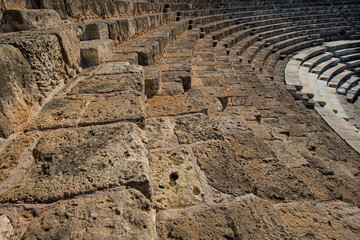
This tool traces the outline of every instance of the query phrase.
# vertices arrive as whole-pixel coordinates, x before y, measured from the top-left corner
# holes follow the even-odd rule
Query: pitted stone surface
[[[193,147],[194,154],[201,169],[205,174],[211,186],[224,193],[236,196],[240,196],[245,194],[254,192],[253,181],[246,172],[242,161],[236,157],[236,153],[230,144],[224,141],[216,141]]]
[[[104,93],[108,93],[120,91],[127,91],[134,90],[140,92],[144,92],[144,81],[141,75],[126,74],[117,75],[95,76],[87,77],[79,81],[77,85],[72,88],[69,94],[73,95],[78,94],[87,94]]]
[[[180,144],[189,144],[194,143],[198,141],[215,140],[219,140],[223,139],[221,131],[217,123],[210,118],[206,115],[202,114],[194,115],[183,117],[176,119],[176,123],[174,128],[174,132],[176,135]]]
[[[81,125],[88,125],[110,123],[121,121],[128,121],[136,123],[143,127],[145,123],[145,110],[144,97],[141,93],[134,91],[127,92],[122,92],[98,96],[94,97],[86,109],[79,123]]]
[[[143,67],[130,64],[129,62],[110,62],[101,66],[94,74],[97,75],[112,75],[128,73],[139,74],[143,74]]]
[[[138,191],[132,189],[128,190],[110,191],[104,194],[100,194],[83,198],[71,200],[62,204],[56,204],[48,211],[37,217],[24,234],[23,239],[114,239],[154,239],[155,224],[154,223],[151,210],[151,202],[147,199]]]
[[[173,217],[165,215],[163,218],[158,219],[158,223],[157,228],[160,240],[169,238],[182,239],[239,239],[292,239],[292,234],[287,228],[285,221],[282,220],[278,212],[274,209],[272,205],[268,202],[256,197],[246,197],[236,202],[232,202],[216,204],[187,212],[180,213]]]
[[[11,141],[8,146],[7,146],[0,152],[1,156],[0,167],[0,183],[4,181],[8,178],[11,173],[11,172],[17,165],[22,163],[22,157],[28,153],[29,148],[34,142],[37,138],[35,135],[29,135],[21,134]]]
[[[198,178],[195,168],[191,160],[192,156],[188,148],[180,147],[174,149],[155,152],[151,153],[151,165],[154,189],[154,197],[155,207],[158,209],[165,209],[182,208],[203,202],[203,194],[202,185]]]
[[[22,55],[19,50],[10,45],[0,44],[0,55],[2,56],[0,59],[0,83],[1,87],[0,92],[0,137],[8,137],[26,118],[32,106],[36,101],[40,94],[34,81],[31,80],[31,75],[32,71],[30,65]]]
[[[190,90],[183,94],[171,96],[155,96],[147,101],[147,108],[146,113],[147,117],[172,116],[176,115],[180,115],[190,113],[207,113],[207,108],[201,91],[194,89],[196,90]]]
[[[64,97],[56,98],[44,106],[44,107],[37,117],[32,120],[27,127],[26,130],[45,129],[56,129],[56,128],[73,126],[77,125],[78,121],[81,116],[81,114],[85,109],[87,104],[90,100],[90,96],[71,96],[69,97]]]
[[[5,10],[3,14],[2,22],[4,30],[8,32],[19,31],[34,29],[48,28],[52,27],[56,27],[62,24],[62,20],[61,20],[59,15],[56,11],[48,9],[15,9],[13,10]]]
[[[47,133],[40,139],[33,152],[34,158],[34,164],[25,175],[22,181],[17,184],[3,193],[0,198],[0,202],[52,202],[63,198],[70,197],[114,186],[118,186],[122,185],[137,188],[149,197],[151,192],[150,179],[149,154],[147,148],[147,139],[143,131],[135,125],[131,123],[121,123],[112,125],[88,127],[64,130],[55,130]]]
[[[307,238],[316,239],[355,239],[357,238],[355,234],[342,224],[333,216],[327,210],[322,204],[310,203],[300,203],[296,204],[280,205],[275,207],[279,210],[281,216],[288,226],[290,230],[294,233],[294,237],[301,239]]]

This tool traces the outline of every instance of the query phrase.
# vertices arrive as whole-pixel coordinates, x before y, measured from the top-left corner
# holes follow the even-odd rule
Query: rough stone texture
[[[174,132],[176,135],[180,144],[190,144],[199,141],[216,140],[223,139],[221,131],[217,123],[207,116],[202,114],[193,115],[176,119],[176,124],[174,128]]]
[[[328,212],[327,212],[325,207],[320,204],[312,203],[300,203],[296,204],[280,205],[275,207],[279,210],[281,216],[288,226],[290,230],[294,233],[294,237],[300,239],[356,239],[357,237],[350,229],[343,225],[333,216]]]
[[[125,91],[134,90],[140,92],[144,92],[144,81],[143,76],[139,75],[127,74],[123,74],[119,75],[112,75],[100,76],[102,75],[96,76],[86,77],[80,80],[77,85],[72,88],[69,94],[73,95],[74,94],[85,94],[104,93],[108,93],[120,91]]]
[[[26,130],[45,129],[54,129],[64,127],[74,126],[78,124],[82,113],[85,109],[87,105],[90,100],[90,96],[69,96],[71,97],[59,98],[55,98],[50,102],[46,104],[36,118],[31,121],[26,128]]]
[[[149,147],[152,148],[173,147],[177,145],[178,145],[178,140],[173,130],[175,125],[175,119],[170,118],[166,117],[159,117],[157,118],[151,118],[146,120],[146,130],[148,134],[149,142]]]
[[[59,26],[62,22],[59,15],[56,11],[48,9],[43,9],[39,10],[35,9],[17,9],[15,10],[5,10],[3,14],[2,20],[2,26],[4,31],[7,32],[21,31],[25,30],[47,28],[55,27]]]
[[[152,96],[156,94],[160,89],[161,83],[161,78],[160,74],[161,74],[159,66],[153,65],[149,66],[145,66],[144,68],[145,84],[145,89],[146,93],[148,96]]]
[[[109,39],[100,39],[96,40],[82,41],[80,46],[81,50],[81,61],[83,65],[98,65],[103,62],[113,54],[115,49],[114,45],[113,40]]]
[[[255,197],[246,197],[236,202],[232,202],[217,204],[208,207],[204,207],[190,211],[176,214],[175,216],[166,216],[158,219],[157,230],[160,239],[167,239],[171,238],[176,239],[255,239],[292,239],[292,235],[281,218],[279,214],[268,202]]]
[[[108,25],[106,22],[103,22],[99,23],[93,23],[87,24],[85,25],[85,29],[83,35],[83,40],[88,41],[88,40],[99,39],[109,39],[109,30]]]
[[[3,192],[0,198],[0,202],[52,202],[63,198],[70,197],[110,187],[123,185],[137,188],[149,197],[151,192],[150,181],[149,155],[147,148],[147,139],[142,131],[135,125],[131,123],[120,123],[112,125],[98,126],[61,130],[57,130],[45,133],[36,146],[33,152],[34,160],[34,164],[21,181],[13,187]]]
[[[93,74],[98,75],[113,75],[122,74],[126,73],[139,74],[143,75],[143,67],[141,66],[131,65],[130,63],[126,62],[111,62],[103,65]]]
[[[3,215],[0,215],[0,239],[9,240],[11,236],[13,231],[13,224],[12,226],[11,221],[7,216]]]
[[[244,163],[236,157],[236,153],[230,144],[224,141],[216,141],[193,147],[194,154],[201,169],[205,174],[211,186],[224,193],[239,196],[249,193],[254,192],[253,181],[246,172],[244,168]]]
[[[170,116],[179,115],[189,113],[206,113],[207,111],[206,105],[204,101],[203,96],[201,90],[189,90],[184,94],[180,95],[159,97],[155,96],[147,101],[147,109],[146,111],[147,117]]]
[[[193,164],[191,160],[191,152],[186,148],[183,147],[177,148],[171,150],[159,151],[151,153],[151,165],[154,189],[154,201],[156,209],[162,209],[183,208],[202,202],[204,193],[203,194],[202,186],[198,178]]]
[[[49,210],[40,215],[30,226],[24,235],[23,239],[101,239],[153,239],[155,228],[151,210],[151,202],[147,199],[138,191],[132,189],[128,190],[111,191],[106,193],[68,201],[62,204],[56,204]]]
[[[25,58],[24,58],[19,50],[9,45],[4,45],[0,44],[0,55],[2,56],[0,59],[0,86],[1,84],[0,93],[0,137],[7,137],[14,131],[16,127],[24,121],[29,113],[31,107],[36,101],[39,94],[34,81],[32,81],[31,74],[31,69],[29,64]]]
[[[19,135],[14,139],[1,151],[0,172],[0,183],[1,183],[7,179],[11,173],[11,172],[18,164],[22,164],[22,157],[23,157],[30,152],[28,152],[29,147],[33,144],[36,139],[37,138],[33,135],[25,135],[23,134]]]
[[[93,98],[88,106],[85,111],[79,123],[81,125],[88,125],[110,123],[121,121],[128,121],[136,123],[143,128],[145,123],[145,111],[144,96],[138,92],[132,91],[127,92],[121,92],[112,94],[104,95],[97,96]]]
[[[4,43],[12,45],[20,50],[25,59],[28,61],[32,69],[31,82],[35,82],[41,94],[47,96],[53,89],[57,87],[66,76],[64,59],[58,37],[54,34],[34,34],[30,36],[30,35],[12,38],[0,38],[0,43]]]

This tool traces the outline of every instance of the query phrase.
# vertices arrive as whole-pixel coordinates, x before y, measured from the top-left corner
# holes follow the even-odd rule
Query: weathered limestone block
[[[199,141],[216,140],[223,140],[222,133],[217,123],[206,115],[202,114],[198,114],[190,116],[175,119],[177,120],[174,128],[174,132],[176,135],[180,144],[191,144]]]
[[[88,125],[110,123],[121,121],[128,121],[133,122],[137,124],[143,128],[145,124],[145,102],[144,95],[138,92],[132,91],[125,91],[111,94],[103,95],[98,96],[94,97],[86,109],[79,123],[81,125]]]
[[[152,175],[154,190],[154,201],[156,209],[162,209],[183,208],[203,202],[203,194],[202,185],[198,177],[191,159],[191,154],[188,148],[182,147],[181,147],[170,150],[159,151],[151,153],[151,163]]]
[[[211,186],[223,193],[230,194],[236,196],[240,196],[245,194],[254,192],[254,188],[252,180],[246,172],[243,162],[239,159],[238,159],[234,150],[230,144],[224,141],[214,141],[216,142],[207,143],[193,147],[194,154],[201,169],[205,174]]]
[[[157,95],[162,96],[171,96],[180,94],[184,94],[184,90],[183,87],[182,82],[178,81],[180,82],[162,82],[161,85],[161,89],[158,93]]]
[[[155,96],[150,99],[148,99],[146,107],[147,107],[146,111],[147,117],[172,116],[189,113],[207,113],[207,107],[201,90],[191,89],[184,94],[171,96]]]
[[[97,65],[103,62],[108,58],[115,52],[115,48],[113,40],[109,39],[100,39],[98,40],[82,41],[81,44],[81,60],[82,64],[87,65]]]
[[[0,215],[0,239],[4,239],[5,240],[10,239],[11,236],[14,230],[14,228],[12,224],[10,219],[5,215]]]
[[[253,196],[249,196],[243,198],[238,201],[216,204],[208,206],[200,206],[191,211],[177,212],[173,216],[164,214],[158,217],[157,228],[159,239],[230,239],[292,239],[292,233],[288,230],[286,225],[278,213],[270,203]]]
[[[66,76],[65,67],[65,63],[62,51],[63,51],[57,35],[52,33],[47,34],[34,34],[16,37],[1,38],[0,43],[8,44],[18,48],[30,65],[32,69],[32,73],[30,76],[31,82],[35,82],[41,94],[46,97],[54,89],[59,85]]]
[[[116,75],[105,75],[107,76],[98,75],[84,78],[79,81],[71,90],[69,94],[73,95],[74,94],[83,94],[104,93],[108,93],[120,91],[129,91],[134,90],[144,94],[144,80],[142,75],[138,74],[124,74]]]
[[[66,97],[55,98],[44,106],[40,113],[27,125],[26,130],[29,131],[39,129],[54,129],[64,127],[68,127],[77,125],[82,113],[85,109],[87,105],[90,100],[90,96],[72,96]]]
[[[299,203],[295,204],[280,204],[276,206],[281,216],[288,225],[290,230],[294,233],[294,237],[300,239],[308,238],[317,239],[357,239],[357,237],[349,228],[344,225],[324,207],[323,204],[309,203]]]
[[[176,136],[173,131],[175,124],[175,119],[171,118],[164,117],[160,117],[158,118],[152,118],[146,119],[146,130],[148,134],[149,142],[149,148],[150,148],[173,147],[178,146],[178,141]]]
[[[16,128],[20,124],[26,119],[32,106],[37,100],[39,97],[39,91],[38,91],[35,83],[31,77],[31,67],[19,50],[10,45],[0,44],[0,89],[0,137],[8,137]]]
[[[52,202],[61,199],[88,193],[107,188],[119,186],[129,186],[138,189],[147,197],[151,197],[152,190],[150,177],[149,156],[145,132],[138,128],[135,124],[129,123],[120,123],[108,125],[96,126],[57,130],[46,132],[38,142],[33,152],[34,163],[25,175],[21,181],[6,190],[0,197],[0,202]]]
[[[28,155],[29,148],[34,142],[34,141],[38,138],[33,135],[29,135],[21,134],[16,137],[16,138],[11,140],[11,141],[0,153],[0,183],[4,182],[10,175],[12,170],[19,164],[24,164],[23,160],[22,162],[22,157],[24,157],[27,153]]]
[[[141,66],[133,65],[127,62],[110,62],[103,65],[96,71],[95,71],[94,75],[114,75],[127,73],[143,75],[143,67]]]
[[[93,23],[85,24],[85,27],[83,35],[83,40],[85,41],[97,39],[109,39],[109,31],[108,24],[105,22],[97,22]]]
[[[155,224],[152,215],[150,201],[144,197],[141,193],[133,189],[127,190],[119,190],[115,191],[111,191],[88,197],[72,200],[58,204],[54,204],[50,210],[36,218],[25,233],[22,239],[105,239],[155,239]]]
[[[58,29],[55,33],[59,40],[65,62],[67,64],[72,68],[75,69],[80,65],[80,41],[77,35],[77,32],[75,28],[74,28],[68,27],[70,28],[66,28],[59,30]]]
[[[163,72],[162,73],[162,81],[165,82],[176,82],[181,81],[182,84],[184,89],[191,89],[191,75],[190,71],[165,71]]]
[[[62,22],[59,15],[56,11],[48,9],[18,9],[14,10],[5,10],[2,19],[3,29],[5,32],[24,31],[22,30],[38,29],[55,27],[60,26]]]
[[[152,96],[156,94],[160,89],[161,85],[161,75],[160,66],[156,65],[149,65],[151,66],[146,66],[144,67],[145,87],[145,91],[147,95],[151,97]]]

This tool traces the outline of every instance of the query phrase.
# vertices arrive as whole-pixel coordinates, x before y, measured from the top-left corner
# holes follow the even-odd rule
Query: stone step
[[[304,66],[310,67],[311,69],[315,67],[321,63],[325,61],[329,60],[335,55],[332,53],[326,52],[310,59],[305,62],[304,61]]]
[[[345,69],[346,65],[342,64],[338,64],[338,65],[332,67],[321,74],[320,73],[319,79],[325,81],[329,81],[337,74]]]
[[[115,48],[113,40],[109,39],[99,39],[95,40],[83,41],[80,43],[81,63],[84,66],[98,65],[104,62],[114,54],[115,50]]]
[[[333,66],[340,62],[341,61],[337,58],[331,58],[331,59],[321,63],[315,67],[310,71],[313,73],[317,73],[319,75],[323,73],[325,71],[332,66]]]

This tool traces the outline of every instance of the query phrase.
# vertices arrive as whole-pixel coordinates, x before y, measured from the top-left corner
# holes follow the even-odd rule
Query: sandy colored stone
[[[255,136],[253,134],[250,130],[245,132],[240,132],[229,135],[225,137],[231,144],[234,148],[238,156],[245,159],[258,159],[273,158],[274,156],[273,152],[272,152],[270,147],[262,139]]]
[[[0,202],[50,202],[65,198],[96,191],[101,189],[123,185],[136,188],[143,192],[148,198],[151,194],[150,179],[149,156],[147,146],[147,139],[144,132],[138,128],[135,124],[129,123],[119,123],[110,125],[86,127],[80,128],[57,130],[46,132],[37,144],[33,152],[34,159],[34,163],[22,181],[10,188],[1,195]]]
[[[138,65],[133,65],[128,62],[108,62],[110,63],[103,64],[100,68],[95,71],[94,75],[112,75],[128,73],[135,74],[143,74],[143,67]]]
[[[94,40],[82,41],[80,44],[81,62],[85,65],[99,65],[99,64],[104,62],[114,53],[115,49],[114,43],[113,40],[109,39],[98,39]]]
[[[144,92],[144,81],[141,75],[126,74],[117,75],[93,76],[82,79],[71,89],[70,94],[81,94],[104,93],[109,93],[119,91],[125,91],[134,90],[140,92]]]
[[[55,98],[44,106],[40,113],[30,122],[26,128],[26,130],[45,129],[56,129],[56,128],[73,126],[77,125],[82,113],[85,109],[90,100],[90,96],[69,96],[67,97],[63,97]]]
[[[121,121],[128,121],[136,123],[143,127],[145,123],[145,107],[144,96],[138,92],[134,91],[130,91],[126,92],[121,92],[93,97],[89,105],[86,109],[80,121],[80,125],[88,125],[110,123]]]
[[[344,224],[348,228],[359,238],[360,236],[360,211],[359,207],[356,206],[345,202],[339,201],[335,201],[333,202],[326,202],[319,205],[325,206],[330,215],[334,216]]]
[[[160,67],[157,65],[150,65],[144,67],[145,86],[145,90],[148,96],[152,96],[154,95],[160,90],[161,86],[161,76]]]
[[[180,82],[162,82],[161,84],[161,88],[159,92],[156,94],[159,96],[171,96],[175,95],[184,94],[184,90],[182,82],[178,81]]]
[[[219,140],[223,139],[221,130],[216,122],[212,119],[206,115],[202,114],[193,115],[179,118],[176,119],[176,123],[174,128],[174,132],[177,137],[180,144],[189,144],[194,143],[200,141],[215,140]]]
[[[288,225],[290,230],[294,233],[294,237],[301,239],[352,239],[352,240],[357,238],[355,234],[348,228],[344,225],[339,222],[336,218],[328,213],[326,208],[320,204],[312,203],[296,203],[292,204],[286,204],[282,205],[280,204],[276,206],[280,214],[283,219]]]
[[[203,202],[203,192],[202,185],[200,182],[191,159],[191,154],[187,148],[181,147],[173,149],[155,152],[151,153],[151,164],[154,192],[154,201],[156,209],[162,209],[183,208]]]
[[[279,163],[275,160],[265,160],[261,161],[257,160],[245,160],[244,163],[244,170],[248,176],[252,179],[252,183],[254,187],[257,196],[273,200],[274,202],[283,201],[290,201],[295,200],[306,199],[313,200],[315,197],[308,185],[303,181],[302,177],[300,177],[298,173],[286,167]]]
[[[39,95],[36,84],[31,79],[32,70],[29,64],[18,49],[10,45],[0,44],[0,55],[2,56],[0,59],[0,86],[1,84],[0,93],[0,137],[8,137],[27,117],[30,111],[31,106],[36,102]]]
[[[30,135],[20,134],[7,145],[0,153],[0,182],[3,182],[10,175],[11,171],[15,167],[21,162],[21,158],[26,154],[28,153],[30,147],[36,139],[37,137],[33,135]]]
[[[5,10],[3,14],[2,22],[3,26],[3,30],[8,32],[28,30],[33,29],[37,29],[54,27],[61,26],[62,22],[59,15],[56,11],[48,9],[13,9],[9,10]]]
[[[252,178],[246,173],[243,162],[239,159],[238,159],[234,150],[230,144],[224,141],[215,141],[212,142],[193,147],[194,154],[200,168],[205,174],[210,185],[216,189],[224,193],[236,196],[240,196],[248,193],[252,193],[254,190]]]
[[[166,117],[159,117],[157,118],[150,118],[146,120],[146,124],[145,125],[149,140],[149,147],[152,148],[164,148],[173,147],[179,144],[176,136],[173,131],[175,124],[175,119]]]
[[[203,96],[202,91],[194,89],[188,91],[184,94],[172,96],[155,96],[147,100],[146,108],[146,113],[147,117],[171,116],[192,113],[207,113],[207,108]]]
[[[83,198],[76,199],[54,205],[53,208],[38,217],[30,226],[24,235],[23,239],[92,239],[154,239],[155,231],[155,227],[151,210],[151,202],[147,199],[139,192],[133,189],[127,190],[109,191],[104,193]]]
[[[5,240],[9,240],[11,236],[13,231],[14,231],[14,228],[12,224],[10,219],[5,215],[0,215],[0,239]]]
[[[11,45],[19,49],[21,53],[30,65],[32,71],[28,80],[30,83],[35,83],[40,93],[46,97],[50,94],[50,92],[56,88],[67,75],[65,69],[65,61],[61,44],[59,40],[59,34],[52,32],[48,33],[34,33],[21,35],[17,35],[13,37],[0,38],[0,43]]]
[[[186,212],[181,212],[174,216],[165,216],[159,219],[157,225],[158,235],[160,239],[240,239],[250,239],[254,240],[261,239],[271,239],[275,240],[280,239],[292,239],[292,233],[287,229],[286,224],[281,218],[278,212],[268,202],[256,197],[245,197],[236,202],[231,202],[216,204],[199,208]]]

